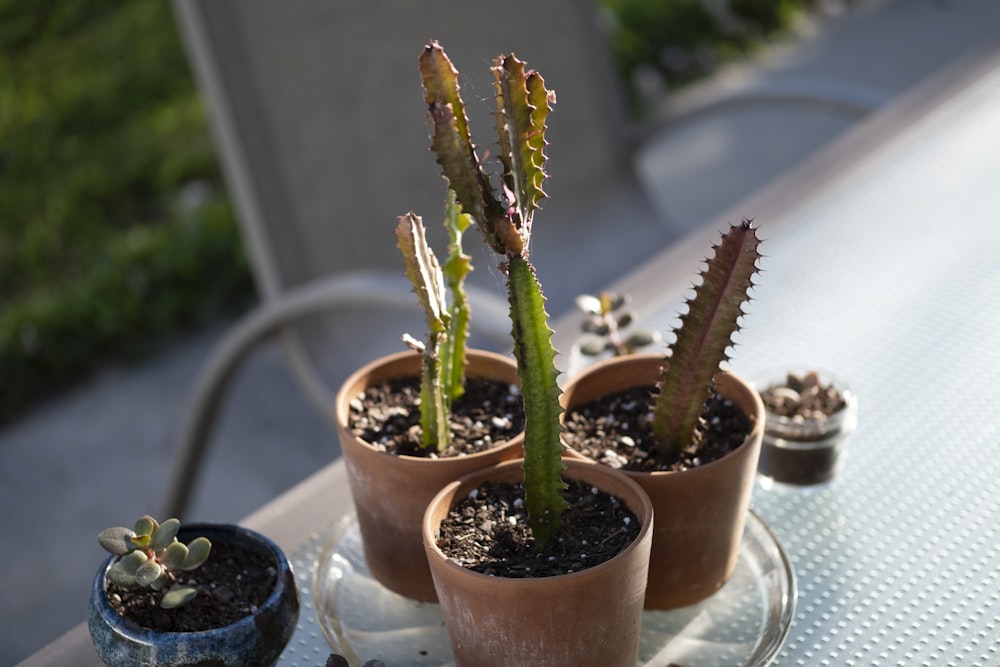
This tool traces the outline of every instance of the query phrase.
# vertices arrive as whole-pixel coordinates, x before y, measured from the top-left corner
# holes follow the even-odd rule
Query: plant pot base
[[[729,579],[738,561],[740,541],[754,483],[764,427],[763,405],[759,396],[745,381],[731,373],[718,373],[715,379],[718,393],[735,404],[752,422],[751,431],[731,453],[715,461],[682,471],[652,472],[624,472],[644,489],[652,501],[656,517],[645,607],[649,609],[667,610],[691,605],[716,593]],[[628,355],[596,364],[568,382],[563,399],[568,410],[608,395],[637,386],[654,385],[659,378],[663,356],[655,353]]]
[[[646,611],[643,615],[643,639],[640,644],[638,664],[644,667],[662,667],[666,664],[692,665],[691,642],[698,642],[697,661],[707,665],[764,664],[781,650],[782,639],[792,622],[796,598],[792,567],[776,536],[752,509],[748,515],[736,569],[727,585],[715,595],[694,606],[672,612]],[[316,538],[319,555],[316,582],[312,588],[314,608],[325,644],[319,643],[318,652],[328,649],[347,657],[357,666],[376,656],[389,665],[449,665],[455,663],[439,605],[418,603],[392,593],[373,579],[364,562],[356,517],[349,515]],[[398,633],[399,627],[414,628],[414,632]],[[703,622],[689,623],[695,615]]]
[[[653,516],[649,500],[635,482],[593,464],[570,460],[563,478],[582,481],[618,498],[642,521],[639,537],[617,556],[597,566],[569,574],[536,578],[507,578],[490,576],[472,571],[446,558],[436,544],[440,524],[456,502],[485,481],[516,483],[523,479],[522,462],[514,461],[474,474],[447,485],[431,502],[425,514],[423,528],[425,546],[456,663],[459,667],[500,667],[539,664],[568,667],[586,664],[632,667],[636,662],[641,625],[643,595],[646,583]]]
[[[846,449],[846,441],[820,446],[801,448],[782,447],[771,442],[766,437],[761,452],[758,471],[761,476],[774,482],[795,486],[807,486],[821,484],[831,481],[843,467],[845,460],[843,456]]]
[[[238,526],[213,524],[185,524],[177,537],[185,542],[198,536],[207,536],[213,543],[213,552],[226,540],[263,558],[274,571],[274,587],[261,603],[249,614],[225,626],[197,632],[160,631],[141,626],[121,616],[111,604],[105,591],[106,573],[115,557],[109,557],[93,580],[88,618],[88,625],[95,648],[103,661],[112,667],[132,667],[136,665],[204,667],[263,667],[274,664],[294,632],[299,612],[299,601],[293,573],[285,556],[272,541],[261,535]]]

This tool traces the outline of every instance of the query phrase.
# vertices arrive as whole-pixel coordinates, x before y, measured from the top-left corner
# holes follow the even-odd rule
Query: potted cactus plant
[[[93,643],[103,662],[114,667],[145,665],[265,666],[274,664],[293,633],[299,613],[299,599],[290,565],[282,550],[265,536],[240,526],[224,524],[190,524],[182,527],[176,518],[160,523],[146,514],[132,528],[118,527],[102,530],[97,540],[110,555],[97,573],[91,590],[88,624]]]
[[[765,424],[762,402],[756,392],[736,374],[721,370],[757,268],[759,238],[751,222],[746,220],[724,233],[684,314],[668,355],[652,353],[619,356],[595,364],[567,382],[564,395],[567,444],[578,454],[623,471],[646,490],[653,502],[656,518],[646,608],[669,609],[695,603],[717,591],[729,578],[736,566]]]
[[[528,256],[533,216],[544,193],[545,129],[554,95],[546,89],[542,77],[511,54],[494,60],[497,129],[502,183],[494,188],[473,143],[458,84],[458,73],[440,45],[432,41],[419,58],[432,134],[432,146],[447,182],[464,209],[474,218],[486,244],[500,257],[507,284],[515,354],[525,409],[524,458],[475,473],[447,485],[428,506],[423,525],[425,547],[456,662],[460,665],[635,665],[649,552],[652,510],[640,488],[622,475],[589,463],[564,461],[562,454],[558,376],[541,286]],[[598,557],[599,545],[613,542],[616,547]],[[601,502],[600,517],[585,513]],[[479,552],[465,547],[479,543]],[[583,541],[585,551],[572,548]]]
[[[406,270],[427,320],[427,336],[423,342],[404,334],[403,341],[412,349],[373,360],[347,378],[338,391],[335,405],[337,426],[364,548],[366,563],[373,577],[391,591],[419,601],[435,601],[436,595],[422,546],[420,523],[426,505],[444,484],[463,475],[521,455],[523,416],[516,365],[511,358],[486,351],[465,348],[471,313],[463,283],[472,266],[461,247],[462,234],[472,222],[449,191],[445,208],[445,226],[448,232],[448,257],[442,265],[428,243],[422,219],[411,212],[397,219],[396,236]]]

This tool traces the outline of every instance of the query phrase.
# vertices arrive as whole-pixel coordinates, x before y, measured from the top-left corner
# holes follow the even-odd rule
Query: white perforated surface
[[[775,665],[1000,665],[1000,381],[1000,140],[1000,72],[996,72],[951,104],[925,118],[815,196],[772,232],[762,219],[764,269],[733,355],[732,369],[748,377],[777,368],[813,365],[831,370],[849,382],[859,397],[859,424],[848,449],[846,468],[826,486],[796,491],[756,488],[753,507],[778,535],[795,567],[799,596],[793,625]],[[322,665],[326,648],[311,611],[310,576],[320,543],[315,539],[295,554],[304,605],[300,627],[280,665]],[[650,324],[665,328],[673,323],[677,306],[644,316]]]
[[[828,486],[807,491],[755,490],[754,507],[778,534],[795,567],[799,590],[797,615],[777,665],[1000,665],[1000,382],[1000,182],[1000,72],[996,72],[959,100],[922,121],[805,207],[790,213],[791,220],[771,234],[766,220],[760,221],[764,270],[733,354],[732,369],[748,378],[769,370],[813,364],[837,373],[851,384],[859,398],[859,425],[849,445],[845,470]],[[667,326],[676,307],[650,319]]]
[[[298,549],[289,555],[295,574],[300,596],[301,607],[299,621],[296,631],[278,662],[278,667],[322,667],[330,653],[330,648],[318,625],[313,606],[312,586],[314,569],[323,544],[325,533],[315,533]]]

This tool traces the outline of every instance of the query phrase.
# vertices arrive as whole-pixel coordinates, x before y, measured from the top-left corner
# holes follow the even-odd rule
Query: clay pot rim
[[[647,494],[637,482],[615,470],[589,460],[577,459],[563,459],[565,470],[592,466],[603,474],[615,477],[634,493],[639,502],[641,512],[637,512],[641,526],[639,534],[629,545],[613,558],[590,568],[566,574],[543,577],[509,578],[475,572],[457,563],[446,556],[436,544],[431,524],[430,509],[440,503],[443,497],[467,482],[488,479],[494,472],[502,473],[514,465],[523,468],[524,459],[514,459],[485,468],[452,481],[437,493],[428,505],[422,523],[422,532],[425,545],[449,569],[471,578],[502,582],[507,586],[555,586],[559,583],[597,576],[634,551],[645,541],[652,541],[653,505]]]
[[[761,397],[751,384],[740,375],[728,370],[722,369],[716,374],[715,378],[725,377],[737,387],[743,387],[754,406],[756,414],[746,415],[755,421],[753,426],[740,446],[721,458],[686,470],[668,471],[641,471],[617,470],[633,480],[681,475],[692,477],[701,474],[706,474],[715,468],[723,465],[734,457],[743,453],[752,446],[755,440],[763,437],[765,422],[765,409]],[[661,353],[647,353],[630,354],[626,357],[613,357],[599,361],[581,371],[570,380],[571,385],[592,374],[598,374],[608,367],[624,361],[640,364],[653,361],[660,362],[669,355]],[[590,461],[598,465],[602,465],[567,447],[571,451],[582,460]],[[732,400],[725,392],[723,396]],[[564,415],[566,407],[564,400]],[[564,392],[563,397],[568,395]]]
[[[375,358],[352,372],[341,384],[336,395],[334,406],[336,423],[339,429],[349,432],[347,413],[352,396],[347,395],[348,389],[359,385],[362,377],[371,374],[377,368],[405,363],[415,359],[419,363],[420,354],[412,350],[404,350]],[[405,465],[422,466],[439,464],[443,461],[464,460],[474,460],[484,457],[504,448],[520,446],[523,442],[524,434],[523,429],[511,439],[482,451],[464,455],[432,458],[398,454],[390,454],[380,450],[369,442],[353,435],[354,442],[372,454],[391,456]],[[467,351],[467,356],[474,355],[485,358],[495,363],[510,364],[516,369],[516,363],[512,357],[494,352],[470,347]],[[520,386],[520,377],[516,381],[511,383]],[[411,377],[409,374],[395,377]]]

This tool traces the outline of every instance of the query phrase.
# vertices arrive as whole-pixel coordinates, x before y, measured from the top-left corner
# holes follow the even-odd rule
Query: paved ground
[[[170,437],[199,368],[222,330],[218,329],[195,336],[141,367],[114,367],[0,431],[0,506],[7,508],[0,521],[5,544],[0,558],[3,593],[0,598],[0,664],[13,664],[84,618],[88,586],[101,556],[93,536],[104,526],[130,521],[132,512],[156,511],[162,502]],[[695,225],[703,223],[784,171],[858,120],[849,114],[770,108],[730,111],[650,137],[636,157],[636,168],[648,199],[628,190],[618,194],[617,204],[643,219],[634,234],[607,236],[607,221],[582,232],[572,260],[599,253],[606,271],[622,272]],[[821,23],[792,45],[774,49],[746,67],[730,71],[709,84],[714,88],[824,82],[891,99],[983,42],[1000,39],[1000,4],[994,0],[873,0],[856,4],[848,14]],[[236,520],[338,455],[334,433],[301,396],[276,347],[263,346],[239,374],[217,430],[214,447],[189,516],[210,520]],[[564,268],[550,264],[548,270],[563,297],[574,288],[568,277],[581,269],[568,263]]]

